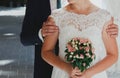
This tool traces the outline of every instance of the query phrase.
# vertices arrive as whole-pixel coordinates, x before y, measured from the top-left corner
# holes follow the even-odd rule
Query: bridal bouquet
[[[83,38],[74,38],[69,41],[68,42],[66,46],[65,54],[66,52],[65,58],[68,63],[72,64],[73,68],[78,67],[80,70],[82,72],[88,68],[91,64],[92,62],[95,58],[94,49],[90,41],[90,40]]]

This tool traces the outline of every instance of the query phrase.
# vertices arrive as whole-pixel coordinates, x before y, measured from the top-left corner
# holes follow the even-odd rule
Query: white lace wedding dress
[[[59,36],[59,57],[63,60],[65,61],[64,56],[65,56],[65,52],[64,52],[66,45],[67,42],[71,39],[75,37],[82,37],[87,38],[91,40],[93,45],[95,49],[96,58],[94,62],[93,61],[93,65],[95,64],[105,57],[106,53],[103,41],[102,40],[101,34],[103,27],[106,21],[107,23],[111,18],[111,16],[106,10],[100,9],[95,12],[93,12],[87,15],[81,14],[74,14],[76,13],[66,11],[64,8],[60,8],[62,9],[54,10],[51,15],[54,19],[57,26],[59,26],[60,31]],[[70,78],[66,72],[58,68],[54,67],[53,69],[52,76],[51,78]],[[92,77],[93,78],[107,78],[106,71],[104,71]]]

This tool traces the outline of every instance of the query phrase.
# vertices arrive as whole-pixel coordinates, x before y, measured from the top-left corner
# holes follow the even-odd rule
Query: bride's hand
[[[84,71],[82,74],[76,77],[73,78],[91,78],[91,76],[89,72],[88,71]]]
[[[82,74],[79,68],[78,67],[74,67],[76,68],[72,69],[71,76],[73,78],[78,78],[81,74],[82,76]]]

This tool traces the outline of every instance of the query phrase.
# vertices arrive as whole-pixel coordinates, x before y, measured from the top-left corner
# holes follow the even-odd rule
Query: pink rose
[[[83,59],[84,57],[84,55],[82,54],[80,54],[80,58]]]
[[[80,50],[84,48],[83,47],[79,47]]]
[[[89,52],[90,48],[91,47],[85,47],[85,51]]]
[[[75,48],[73,48],[69,43],[67,46],[69,52],[73,52],[76,51]]]

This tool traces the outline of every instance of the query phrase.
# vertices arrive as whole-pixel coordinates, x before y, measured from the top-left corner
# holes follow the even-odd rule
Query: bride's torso
[[[97,10],[99,11],[93,12],[87,15],[81,14],[77,14],[70,12],[66,11],[64,8],[60,8],[62,9],[54,10],[51,16],[53,17],[56,24],[59,28],[60,32],[59,33],[59,54],[60,58],[64,60],[65,53],[64,51],[66,47],[66,43],[71,39],[75,37],[79,37],[88,38],[92,42],[94,49],[95,47],[96,60],[93,62],[95,63],[97,62],[105,56],[105,51],[104,44],[102,40],[102,32],[101,34],[104,25],[105,23],[105,22],[109,21],[111,17],[109,13],[106,11],[102,9]]]

